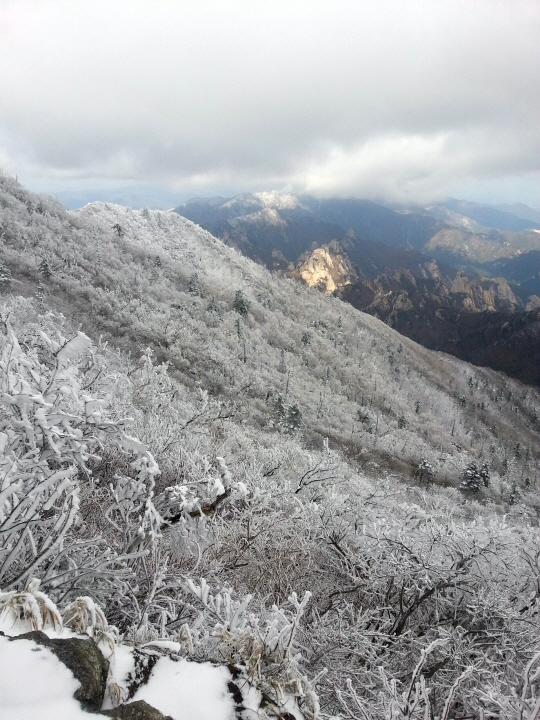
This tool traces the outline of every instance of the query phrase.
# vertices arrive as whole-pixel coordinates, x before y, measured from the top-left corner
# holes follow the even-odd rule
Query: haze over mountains
[[[498,208],[454,200],[425,207],[393,208],[362,200],[319,199],[287,193],[272,192],[240,195],[233,198],[193,199],[175,209],[249,257],[275,271],[337,295],[361,309],[380,318],[400,332],[430,348],[443,350],[478,364],[487,365],[533,383],[540,382],[538,339],[539,333],[540,280],[536,268],[540,254],[540,224],[533,209],[517,208],[520,215]]]

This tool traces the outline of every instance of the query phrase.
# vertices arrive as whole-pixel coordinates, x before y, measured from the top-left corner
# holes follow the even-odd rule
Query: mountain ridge
[[[215,197],[207,205],[201,199],[175,209],[184,213],[243,254],[275,272],[318,287],[325,292],[334,292],[356,307],[382,319],[400,332],[432,349],[441,349],[472,360],[472,327],[476,321],[481,332],[488,326],[492,328],[488,334],[497,342],[493,326],[496,318],[501,327],[507,322],[506,315],[534,310],[540,288],[534,280],[524,283],[516,269],[507,282],[500,267],[517,268],[521,257],[519,247],[538,246],[540,240],[535,233],[524,234],[487,229],[478,225],[473,229],[445,224],[442,219],[429,218],[421,208],[416,214],[383,207],[369,201],[317,200],[309,196],[270,194],[246,194],[224,201]],[[496,367],[531,382],[538,382],[538,374],[533,366],[536,316],[528,312],[519,323],[530,325],[531,333],[515,333],[512,342],[507,338],[508,366],[504,366],[503,355],[498,347]],[[471,208],[487,213],[485,206],[455,201],[444,206],[474,214]],[[485,266],[479,262],[487,255],[501,259]],[[481,352],[482,363],[490,364],[490,352]],[[519,344],[529,338],[517,364],[514,358],[520,355]],[[489,320],[479,315],[491,312],[497,314]],[[469,312],[478,315],[477,320],[465,317]],[[501,212],[494,210],[491,217],[499,217]],[[459,260],[457,270],[451,263]]]

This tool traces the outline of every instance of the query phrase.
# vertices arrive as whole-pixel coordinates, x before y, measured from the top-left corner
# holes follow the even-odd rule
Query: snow
[[[174,661],[167,656],[159,659],[147,684],[139,688],[133,700],[143,700],[159,710],[165,715],[169,715],[176,720],[232,720],[236,717],[233,699],[227,688],[227,684],[230,680],[230,674],[225,667],[215,667],[208,663],[195,663],[184,660]]]
[[[247,720],[256,720],[260,717],[259,712],[262,699],[262,695],[259,690],[246,684],[240,688],[243,696],[244,714],[244,718]]]
[[[265,207],[274,207],[278,209],[295,209],[299,204],[298,198],[289,193],[282,193],[278,191],[269,191],[265,192],[254,193],[255,197],[260,200]]]
[[[6,637],[0,637],[0,717],[4,720],[76,720],[88,720],[89,715],[83,711],[73,695],[79,687],[79,683],[68,668],[50,651],[32,641],[11,641]]]
[[[0,720],[75,720],[89,717],[72,696],[80,685],[72,674],[50,650],[29,640],[10,642],[9,638],[35,629],[30,621],[18,618],[12,608],[6,607],[0,615],[0,631],[6,634],[0,637]],[[208,663],[197,663],[184,660],[175,661],[166,656],[159,658],[152,672],[149,682],[139,688],[132,700],[143,700],[177,720],[232,720],[235,716],[234,703],[227,686],[231,678],[229,671],[224,667],[216,667]],[[125,689],[127,679],[135,667],[132,647],[119,642],[111,655],[108,647],[98,645],[111,664],[109,679]],[[82,637],[71,630],[47,623],[42,629],[50,638]],[[150,646],[172,651],[182,650],[180,644],[170,641],[154,641]],[[106,692],[103,709],[112,708],[110,695]]]
[[[28,632],[34,629],[29,621],[17,619],[10,609],[0,615],[0,631],[7,635],[0,638],[0,720],[78,720],[90,717],[72,696],[80,685],[69,669],[48,649],[29,640],[10,642],[9,637]],[[231,720],[235,718],[234,703],[226,684],[232,679],[226,667],[216,667],[208,663],[197,663],[184,660],[174,661],[168,657],[161,657],[156,663],[148,684],[140,687],[132,700],[143,700],[177,720]],[[134,669],[133,648],[120,642],[111,657],[104,647],[99,648],[111,662],[110,680],[124,687],[127,679]],[[42,630],[51,638],[82,637],[67,628],[53,627],[48,623]],[[180,650],[180,644],[169,641],[156,641],[149,644],[170,650]],[[107,692],[102,709],[111,709],[111,700]]]

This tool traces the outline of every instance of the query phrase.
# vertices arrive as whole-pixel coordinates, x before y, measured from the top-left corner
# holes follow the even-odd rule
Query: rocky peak
[[[310,286],[314,286],[326,293],[330,294],[352,283],[357,276],[352,265],[342,247],[335,239],[328,244],[317,247],[301,256],[295,269],[290,275],[296,279],[300,279]]]

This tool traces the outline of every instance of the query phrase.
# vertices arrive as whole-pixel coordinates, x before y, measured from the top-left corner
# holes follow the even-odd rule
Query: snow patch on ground
[[[9,609],[0,616],[0,630],[5,636],[0,635],[0,720],[85,720],[92,716],[83,710],[73,696],[80,685],[72,673],[50,650],[30,640],[10,641],[9,637],[35,630],[29,621],[18,619]],[[197,663],[184,660],[174,661],[168,657],[159,657],[148,683],[140,687],[131,701],[143,700],[176,720],[232,720],[236,719],[234,701],[227,687],[231,677],[227,668],[214,666],[209,663]],[[111,663],[109,682],[116,682],[125,691],[128,676],[133,673],[135,665],[132,647],[119,642],[112,655],[109,648],[98,646]],[[48,625],[42,629],[50,638],[84,637],[68,629]],[[156,643],[170,650],[179,650],[180,644],[164,641]],[[102,710],[112,708],[110,695],[106,693]]]
[[[236,717],[234,703],[227,686],[231,676],[225,667],[215,667],[208,663],[197,663],[184,660],[174,661],[167,657],[162,657],[158,661],[147,684],[140,687],[132,700],[143,700],[159,710],[165,715],[169,715],[176,720],[232,720]]]
[[[71,672],[52,652],[30,640],[11,641],[6,637],[0,637],[0,717],[4,720],[67,720],[88,720],[89,714],[83,711],[73,695],[80,685]]]

